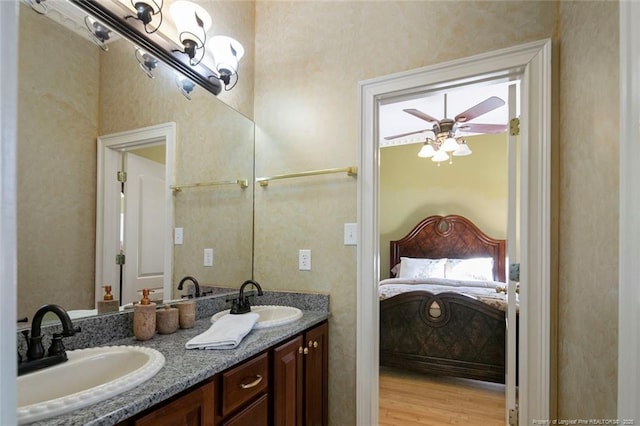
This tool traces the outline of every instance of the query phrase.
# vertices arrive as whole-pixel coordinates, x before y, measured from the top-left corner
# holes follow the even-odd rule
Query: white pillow
[[[445,278],[445,268],[446,258],[438,259],[416,258],[401,257],[400,271],[399,272],[398,278],[422,279],[427,278]]]
[[[487,258],[453,259],[447,259],[445,266],[445,279],[464,280],[494,281],[493,272],[493,258],[489,257]]]

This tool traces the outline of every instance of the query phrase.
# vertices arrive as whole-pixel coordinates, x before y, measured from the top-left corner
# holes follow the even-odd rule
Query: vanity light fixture
[[[109,51],[106,43],[110,38],[111,34],[111,30],[106,26],[97,20],[92,17],[88,15],[84,19],[85,25],[89,33],[92,40],[104,51]]]
[[[140,48],[135,48],[135,56],[140,66],[143,71],[149,78],[154,79],[155,77],[153,71],[156,67],[158,63],[158,60]]]
[[[190,80],[182,75],[177,73],[175,80],[177,86],[182,94],[189,100],[191,100],[191,93],[195,87],[195,83]]]
[[[182,43],[184,51],[176,50],[174,51],[185,53],[189,58],[189,62],[191,66],[196,66],[201,62],[205,54],[206,32],[211,28],[212,22],[211,18],[204,8],[192,2],[182,0],[178,0],[171,4],[170,11],[178,32],[180,43]]]
[[[125,19],[131,18],[136,19],[142,22],[144,26],[144,29],[147,34],[151,34],[157,31],[161,26],[163,19],[163,14],[162,10],[163,4],[163,0],[158,1],[154,0],[150,0],[150,4],[143,1],[138,1],[130,0],[131,4],[136,11],[136,15],[130,15],[125,17]],[[150,24],[155,16],[159,16],[159,22],[151,26]]]
[[[239,61],[244,55],[244,49],[241,43],[230,37],[221,35],[212,37],[208,44],[209,49],[212,54],[215,61],[215,66],[218,73],[218,79],[223,82],[227,91],[232,89],[237,84],[238,76]],[[233,77],[233,84],[230,83]]]

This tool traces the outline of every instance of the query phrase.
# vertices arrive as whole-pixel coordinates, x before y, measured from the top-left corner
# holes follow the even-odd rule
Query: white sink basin
[[[156,374],[164,366],[165,358],[161,353],[151,348],[128,346],[110,346],[67,351],[68,361],[64,363],[17,377],[17,412],[19,425],[48,418],[78,409],[102,401],[135,387]]]
[[[295,321],[301,318],[303,315],[301,310],[297,308],[288,306],[264,305],[259,305],[255,306],[251,306],[251,312],[257,313],[259,317],[253,328],[256,329],[263,329],[287,324]],[[210,322],[213,322],[225,315],[229,314],[230,310],[224,310],[213,315]]]

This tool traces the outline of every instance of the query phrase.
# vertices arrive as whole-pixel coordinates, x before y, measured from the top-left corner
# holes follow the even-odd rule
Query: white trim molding
[[[640,19],[640,2],[620,2],[620,26],[620,113],[619,188],[619,299],[618,310],[619,314],[618,337],[618,418],[640,421],[640,290],[637,279],[640,274],[640,263],[638,259],[640,252],[640,221],[637,216],[640,209],[640,193],[637,188],[640,177],[640,169],[637,165],[640,152],[640,28],[637,23]]]
[[[359,87],[359,142],[358,219],[360,227],[358,249],[357,379],[356,383],[357,425],[368,426],[378,424],[378,351],[379,305],[377,291],[379,276],[379,168],[378,105],[380,101],[405,94],[435,89],[455,83],[459,85],[489,78],[496,79],[517,75],[521,79],[522,107],[521,130],[522,153],[521,164],[521,261],[521,285],[524,291],[521,295],[519,389],[520,424],[530,424],[535,419],[549,419],[551,403],[551,320],[550,315],[551,281],[550,223],[551,179],[551,41],[547,39],[449,62],[360,82]]]
[[[0,366],[0,425],[16,425],[16,408],[17,404],[16,389],[16,370],[17,360],[16,337],[17,302],[17,181],[16,173],[17,161],[17,88],[18,2],[0,1],[0,75],[0,197],[2,201],[0,207],[0,280],[2,291],[0,306]]]

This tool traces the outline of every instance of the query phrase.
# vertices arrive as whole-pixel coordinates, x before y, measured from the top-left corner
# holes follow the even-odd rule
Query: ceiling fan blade
[[[429,131],[434,131],[431,129],[425,129],[421,130],[399,134],[391,136],[384,137],[385,140],[390,140],[415,134],[417,134]]]
[[[495,96],[492,96],[456,116],[455,119],[456,122],[467,122],[479,116],[489,112],[495,109],[504,105],[505,101]]]
[[[403,111],[428,122],[438,122],[439,120],[420,111],[416,109],[403,109]]]
[[[457,130],[464,132],[476,133],[493,134],[497,134],[505,132],[509,126],[506,124],[503,125],[499,124],[493,124],[471,123],[462,123],[457,126]]]

